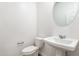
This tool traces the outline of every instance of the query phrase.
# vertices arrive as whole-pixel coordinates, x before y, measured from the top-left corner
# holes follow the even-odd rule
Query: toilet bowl
[[[37,37],[35,39],[34,45],[29,46],[24,48],[21,52],[21,55],[24,56],[38,56],[39,50],[40,49],[42,48],[43,44],[43,38]]]
[[[25,56],[35,56],[33,55],[37,56],[38,55],[38,51],[37,51],[39,48],[35,46],[29,46],[27,47],[22,50],[22,55]]]

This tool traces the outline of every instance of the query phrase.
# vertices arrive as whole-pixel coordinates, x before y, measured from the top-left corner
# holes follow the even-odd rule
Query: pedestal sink
[[[77,45],[78,45],[78,40],[77,39],[65,38],[62,39],[58,37],[60,36],[53,36],[51,37],[45,38],[44,41],[50,45],[56,47],[60,49],[62,49],[66,51],[74,51],[75,50]]]

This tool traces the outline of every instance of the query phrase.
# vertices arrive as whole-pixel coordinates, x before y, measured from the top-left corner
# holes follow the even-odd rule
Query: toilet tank
[[[42,47],[44,44],[43,39],[45,38],[37,37],[35,39],[35,44],[33,44],[39,48],[43,48]]]

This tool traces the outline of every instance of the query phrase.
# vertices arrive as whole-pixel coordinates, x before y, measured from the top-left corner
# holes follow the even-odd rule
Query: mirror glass
[[[54,20],[56,24],[62,26],[66,26],[72,23],[73,19],[74,20],[77,13],[78,7],[78,3],[76,2],[56,2],[53,9],[53,14]]]

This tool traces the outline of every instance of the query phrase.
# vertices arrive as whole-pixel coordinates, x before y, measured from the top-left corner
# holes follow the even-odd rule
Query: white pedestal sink
[[[56,55],[61,55],[61,53],[62,53],[64,52],[60,50],[69,51],[74,51],[75,50],[78,43],[78,40],[77,39],[73,39],[69,38],[60,39],[59,36],[53,36],[51,37],[45,38],[44,41],[50,45],[55,47],[59,49],[56,49]],[[60,54],[58,54],[58,53],[59,53]]]

